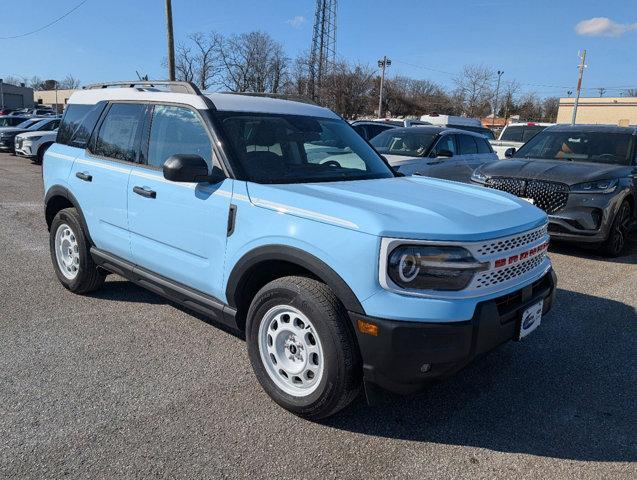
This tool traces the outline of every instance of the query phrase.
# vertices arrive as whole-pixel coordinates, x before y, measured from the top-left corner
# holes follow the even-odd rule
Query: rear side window
[[[104,101],[94,105],[72,104],[67,106],[63,117],[58,129],[58,133],[56,142],[62,144],[81,148],[85,148],[93,130],[105,105]]]
[[[368,140],[369,140],[369,138],[363,125],[354,125],[353,128],[360,136]]]
[[[381,125],[368,125],[367,127],[368,135],[368,139],[372,139],[373,138],[379,134],[387,130],[392,129],[392,127],[385,126]]]
[[[431,156],[433,157],[437,157],[441,151],[445,150],[450,152],[454,155],[457,154],[453,137],[453,135],[443,135],[439,140],[432,151]]]
[[[457,137],[459,144],[460,154],[463,155],[475,154],[479,152],[478,151],[476,143],[473,137],[468,135],[464,135],[460,134]]]
[[[532,138],[538,133],[544,130],[546,127],[542,126],[533,125],[529,126],[511,126],[506,128],[501,136],[500,140],[507,141],[526,142]]]
[[[133,162],[136,158],[136,143],[140,130],[145,106],[140,104],[114,103],[109,109],[100,127],[92,153],[102,156],[120,160]]]
[[[480,138],[474,138],[478,148],[478,153],[481,154],[487,154],[492,153],[492,150],[489,143],[486,139]]]
[[[211,169],[212,165],[212,145],[206,130],[199,117],[193,110],[184,107],[160,105],[156,105],[153,112],[151,126],[148,150],[148,165],[162,167],[165,161],[171,156],[177,154],[196,154],[203,158]]]

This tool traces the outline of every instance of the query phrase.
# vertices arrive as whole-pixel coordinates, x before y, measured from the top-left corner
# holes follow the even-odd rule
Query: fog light
[[[426,373],[430,371],[431,369],[431,364],[425,363],[420,367],[420,371],[423,373]]]

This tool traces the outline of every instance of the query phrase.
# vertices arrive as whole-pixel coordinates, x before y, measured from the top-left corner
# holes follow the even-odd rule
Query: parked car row
[[[552,123],[540,123],[528,122],[526,123],[513,123],[505,126],[497,140],[489,140],[496,154],[502,159],[507,158],[507,150],[511,153],[510,148],[518,149],[537,134],[546,128],[553,125]]]
[[[0,127],[0,151],[10,152],[37,159],[41,161],[45,149],[54,141],[56,132],[61,120],[61,117],[32,117],[28,118],[20,117],[0,117],[0,120],[10,118],[20,118],[21,122],[14,126],[8,126]]]

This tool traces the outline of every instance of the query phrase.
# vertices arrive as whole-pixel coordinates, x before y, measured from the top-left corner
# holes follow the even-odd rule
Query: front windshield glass
[[[437,135],[436,133],[419,131],[417,127],[410,127],[409,130],[395,129],[388,130],[379,134],[369,142],[382,154],[396,155],[412,157],[421,157],[426,156]]]
[[[36,131],[41,129],[42,128],[47,124],[48,124],[49,120],[41,120],[43,121],[38,121],[28,127],[28,130]]]
[[[7,116],[5,117],[0,117],[0,127],[8,127],[12,126],[16,124],[16,121],[14,117]]]
[[[634,137],[629,133],[586,132],[570,131],[550,131],[545,130],[534,137],[517,151],[514,157],[519,158],[552,159],[626,165],[630,163],[630,154]]]
[[[389,178],[394,176],[391,170],[366,142],[345,122],[339,119],[333,119],[291,115],[280,115],[260,113],[216,112],[221,128],[228,139],[235,157],[248,180],[259,183],[298,183]]]

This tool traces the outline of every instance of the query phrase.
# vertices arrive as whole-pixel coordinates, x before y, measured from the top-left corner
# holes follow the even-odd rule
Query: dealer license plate
[[[535,304],[523,311],[520,321],[520,324],[518,338],[521,339],[525,337],[535,330],[540,325],[541,321],[543,306],[543,299]]]

